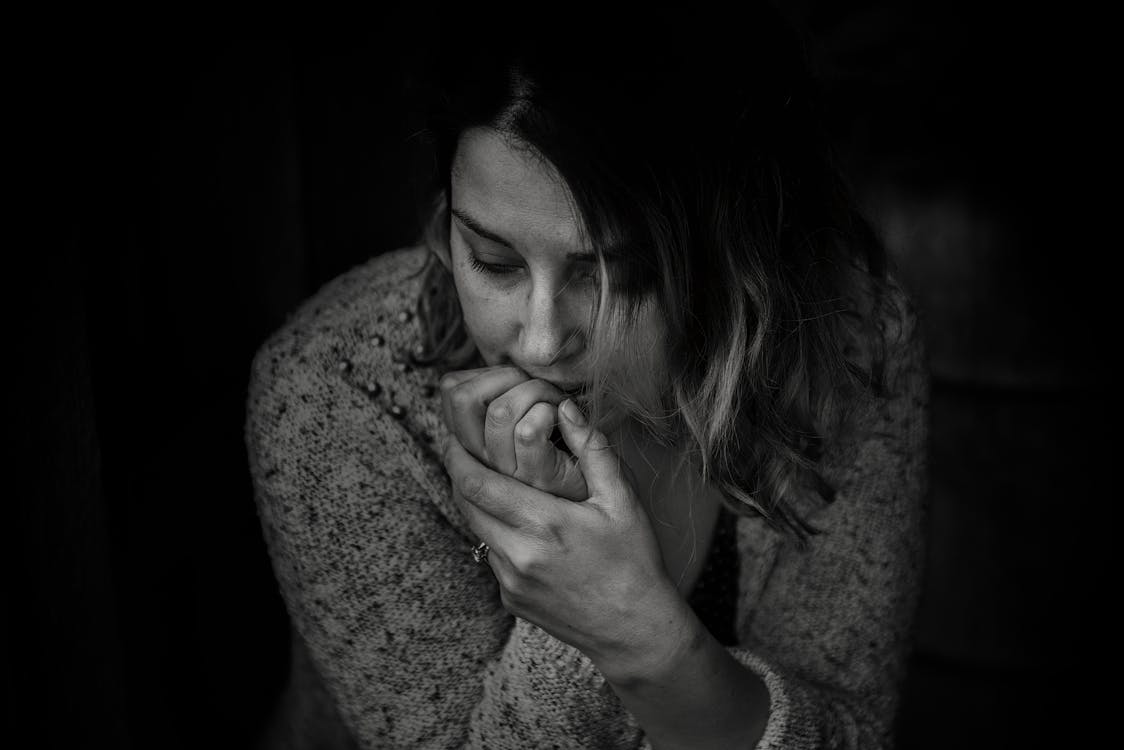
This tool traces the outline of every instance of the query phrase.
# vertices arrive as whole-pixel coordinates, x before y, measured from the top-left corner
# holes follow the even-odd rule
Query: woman
[[[816,127],[811,88],[792,37],[767,8],[738,23],[693,29],[679,19],[604,20],[591,30],[562,19],[515,33],[475,17],[461,20],[442,47],[430,129],[436,178],[424,244],[378,257],[326,286],[263,346],[254,364],[247,437],[262,523],[295,631],[293,676],[270,743],[295,747],[870,747],[888,745],[918,585],[926,382],[913,314],[886,270],[883,250],[847,198]]]

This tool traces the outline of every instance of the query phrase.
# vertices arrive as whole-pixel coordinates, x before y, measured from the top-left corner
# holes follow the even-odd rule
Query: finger
[[[484,422],[484,436],[485,454],[490,465],[498,471],[513,476],[518,468],[515,428],[539,402],[546,402],[548,409],[559,403],[564,397],[564,393],[551,383],[539,378],[520,383],[492,400],[489,404]],[[549,417],[552,429],[555,418],[552,413]]]
[[[501,583],[512,579],[512,569],[509,550],[519,550],[519,545],[527,543],[520,533],[476,504],[466,499],[461,490],[463,483],[462,471],[473,468],[488,471],[464,451],[455,438],[450,437],[445,444],[444,455],[446,466],[453,481],[452,494],[454,502],[462,513],[473,536],[488,546],[487,554],[482,562],[486,563]],[[452,453],[457,448],[461,449],[459,454]],[[455,455],[459,460],[448,460]]]
[[[509,390],[516,385],[529,379],[527,374],[514,366],[501,366],[448,374],[442,378],[441,385],[443,412],[447,426],[466,449],[480,460],[487,461],[483,435],[483,426],[488,405],[497,396]],[[466,376],[466,372],[474,373]]]
[[[618,455],[603,432],[593,428],[572,399],[566,399],[560,406],[559,410],[562,416],[559,426],[566,443],[577,459],[591,498],[601,497],[617,502],[628,496],[629,488]]]
[[[508,550],[517,549],[518,538],[512,530],[465,500],[455,489],[452,497],[464,516],[472,535],[478,540],[488,546],[487,554],[481,562],[485,562],[496,573],[510,569],[510,559]]]
[[[476,491],[476,482],[473,475],[488,470],[468,454],[454,437],[450,436],[446,441],[443,451],[443,460],[451,481],[452,498],[462,513],[472,534],[478,539],[495,548],[510,530],[507,525],[466,496],[472,497]]]
[[[549,476],[544,466],[546,456],[545,451],[550,444],[550,436],[556,424],[557,412],[551,403],[539,402],[532,406],[514,428],[516,469],[512,476],[519,480],[544,490],[540,478]]]
[[[556,407],[550,403],[540,402],[533,406],[515,428],[516,471],[513,477],[553,495],[575,501],[583,501],[589,496],[584,478],[574,457],[556,447],[551,438],[558,419]]]
[[[478,511],[510,529],[529,531],[549,525],[557,498],[506,475],[499,473],[484,465],[467,451],[454,436],[447,441],[443,461],[453,483],[454,493]]]
[[[447,426],[451,429],[453,425],[450,394],[452,390],[492,368],[485,367],[445,372],[440,381],[439,386],[442,401],[443,417]]]
[[[510,540],[513,530],[502,523],[465,499],[457,489],[452,492],[453,500],[463,515],[473,538],[486,543],[494,551],[502,551],[510,548]]]

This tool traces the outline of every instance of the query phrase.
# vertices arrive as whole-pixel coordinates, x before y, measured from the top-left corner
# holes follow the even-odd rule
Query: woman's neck
[[[612,434],[620,456],[628,468],[638,497],[648,516],[659,542],[668,574],[677,585],[682,595],[687,597],[704,566],[721,503],[721,496],[717,488],[704,483],[687,458],[686,451],[680,447],[661,445],[635,423],[627,423]]]

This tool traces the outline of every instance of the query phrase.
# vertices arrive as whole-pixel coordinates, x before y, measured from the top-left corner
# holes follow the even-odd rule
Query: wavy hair
[[[429,74],[427,138],[434,178],[424,198],[425,242],[431,250],[417,307],[425,338],[420,363],[449,368],[464,366],[478,357],[463,325],[448,262],[450,169],[461,133],[472,127],[491,127],[552,165],[568,189],[587,240],[600,258],[601,283],[587,340],[594,376],[585,404],[597,422],[616,408],[635,418],[661,443],[681,445],[704,481],[714,482],[733,511],[760,514],[777,529],[804,539],[815,531],[806,519],[809,500],[831,501],[833,490],[819,470],[825,446],[846,428],[849,409],[865,393],[880,391],[884,343],[877,323],[887,278],[885,251],[852,199],[832,156],[822,125],[817,92],[796,33],[769,5],[759,5],[726,24],[652,15],[626,22],[562,19],[532,29],[474,15],[454,21]],[[659,310],[665,342],[659,369],[637,344],[636,327],[648,304]],[[628,380],[609,364],[623,361]]]

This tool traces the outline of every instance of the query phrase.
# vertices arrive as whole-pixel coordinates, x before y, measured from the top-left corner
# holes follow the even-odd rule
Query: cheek
[[[458,231],[454,226],[450,239],[450,257],[454,283],[466,331],[475,343],[482,357],[488,365],[498,364],[504,348],[503,331],[507,326],[502,309],[502,300],[497,300],[494,289],[489,288],[467,263],[468,251]]]
[[[667,329],[656,306],[649,302],[644,305],[637,321],[626,329],[622,323],[617,331],[626,331],[623,340],[612,337],[601,344],[612,348],[603,354],[606,363],[605,372],[607,377],[615,386],[634,395],[640,402],[655,406],[667,387]]]
[[[482,289],[480,283],[475,283],[471,276],[457,273],[453,275],[456,280],[457,292],[465,327],[487,364],[492,365],[499,364],[508,343],[508,331],[512,330],[509,313],[503,300],[495,298],[495,293]]]

